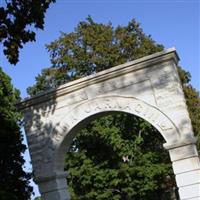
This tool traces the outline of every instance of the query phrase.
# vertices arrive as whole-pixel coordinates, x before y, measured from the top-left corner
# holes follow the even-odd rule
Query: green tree
[[[169,157],[162,147],[163,139],[156,129],[140,118],[126,114],[117,114],[98,119],[88,124],[86,128],[80,131],[74,140],[70,150],[66,155],[66,168],[69,172],[68,181],[71,194],[73,200],[79,199],[83,200],[96,199],[121,199],[125,200],[134,199],[158,199],[167,198],[166,192],[175,185],[170,165]],[[28,92],[31,96],[57,86],[63,83],[83,77],[131,60],[137,59],[163,50],[163,46],[158,44],[149,36],[144,33],[140,26],[135,20],[131,20],[127,26],[118,26],[114,28],[111,23],[107,24],[95,23],[92,18],[88,16],[87,20],[79,23],[74,32],[67,34],[63,32],[58,39],[46,46],[50,54],[52,66],[43,70],[41,74],[36,77],[36,84],[28,88]],[[189,74],[179,68],[179,71],[185,92],[190,88],[186,96],[192,120],[196,133],[200,126],[200,122],[195,118],[199,115],[193,106],[193,102],[199,105],[199,97],[195,90],[189,84]]]
[[[103,200],[115,199],[113,200],[124,200],[135,199],[143,200],[147,199],[154,200],[160,200],[163,196],[164,191],[167,191],[170,187],[175,185],[170,164],[167,153],[163,149],[162,144],[164,141],[158,131],[145,121],[135,116],[124,114],[114,114],[98,119],[88,124],[86,128],[80,131],[72,144],[70,152],[66,156],[66,168],[69,172],[68,181],[73,200],[83,199],[86,200],[92,199]]]
[[[20,128],[22,123],[20,122],[21,118],[15,107],[15,103],[19,100],[19,91],[13,88],[11,83],[11,79],[3,72],[0,67],[0,120],[1,124],[0,133],[0,200],[26,200],[30,199],[30,196],[32,192],[32,187],[29,186],[29,181],[31,177],[29,173],[24,172],[23,165],[25,161],[22,155],[26,148],[24,144],[22,144],[22,137]]]
[[[150,36],[146,36],[138,23],[134,20],[130,21],[126,27],[120,26],[113,28],[111,24],[96,24],[90,16],[86,20],[79,23],[74,32],[68,34],[62,33],[59,39],[46,46],[48,51],[49,51],[52,65],[51,67],[43,70],[41,75],[36,76],[36,84],[32,87],[28,87],[28,92],[31,96],[37,94],[42,91],[55,87],[63,83],[89,75],[138,58],[163,50],[163,46],[155,43]]]
[[[0,7],[0,43],[2,43],[4,48],[4,53],[7,57],[8,61],[12,64],[16,64],[18,62],[19,54],[19,48],[22,48],[24,44],[30,41],[35,41],[35,32],[33,31],[33,27],[37,29],[44,29],[44,19],[45,13],[48,8],[50,3],[55,2],[55,0],[7,0],[5,2],[5,6]]]

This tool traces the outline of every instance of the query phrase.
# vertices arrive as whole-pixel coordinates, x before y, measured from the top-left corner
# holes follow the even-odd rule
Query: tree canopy
[[[112,199],[117,200],[127,200],[131,199],[144,200],[159,200],[166,196],[169,189],[175,185],[170,164],[168,155],[166,151],[163,151],[162,145],[164,141],[158,131],[148,123],[142,119],[134,116],[120,113],[120,114],[111,115],[95,120],[88,124],[86,128],[80,131],[72,144],[70,152],[67,153],[66,158],[66,169],[69,172],[68,181],[72,198],[74,200],[82,199],[87,200],[91,199],[106,200]]]
[[[168,153],[162,149],[163,139],[158,131],[148,123],[140,118],[130,115],[122,113],[117,113],[114,115],[109,115],[91,122],[83,129],[78,133],[71,146],[70,150],[66,155],[66,165],[65,169],[69,172],[68,180],[69,188],[73,200],[88,200],[93,199],[102,200],[111,199],[116,200],[120,199],[127,200],[134,199],[141,200],[150,199],[154,200],[159,199],[172,199],[173,192],[171,192],[175,184]],[[123,63],[132,60],[161,51],[165,48],[162,45],[158,44],[149,36],[144,33],[140,25],[134,19],[129,22],[127,26],[121,26],[113,27],[111,23],[107,24],[96,23],[90,16],[86,20],[79,23],[73,32],[69,33],[62,33],[59,38],[46,46],[50,54],[51,62],[51,66],[45,69],[36,78],[36,84],[28,88],[28,92],[31,96],[57,86],[63,83],[80,78]],[[195,133],[199,134],[200,121],[199,119],[200,99],[198,94],[190,84],[190,75],[179,67],[179,73],[183,86]]]
[[[8,0],[4,2],[6,3],[6,7],[0,7],[0,43],[2,43],[4,48],[4,53],[11,64],[16,64],[19,59],[19,49],[22,48],[24,44],[30,41],[35,41],[35,32],[33,28],[40,29],[44,29],[44,19],[45,13],[51,3],[56,1],[54,0]]]
[[[114,66],[120,64],[163,50],[163,46],[158,44],[149,36],[145,35],[139,24],[134,19],[126,26],[120,26],[113,28],[111,23],[107,24],[95,23],[91,17],[89,16],[86,21],[83,21],[78,24],[74,32],[68,33],[62,33],[58,40],[56,40],[46,46],[50,54],[51,62],[52,66],[43,70],[41,75],[36,76],[36,85],[28,88],[28,93],[31,95],[37,94],[42,91],[55,87],[65,82],[66,82],[95,73]]]
[[[25,161],[22,155],[26,148],[26,147],[22,142],[23,138],[22,137],[20,127],[21,129],[21,116],[17,111],[15,107],[15,103],[20,99],[18,90],[14,89],[11,83],[11,79],[3,72],[0,67],[0,120],[1,124],[0,133],[0,190],[0,200],[26,200],[30,199],[30,196],[32,192],[32,188],[29,184],[29,179],[30,181],[31,175],[23,170],[23,165]]]

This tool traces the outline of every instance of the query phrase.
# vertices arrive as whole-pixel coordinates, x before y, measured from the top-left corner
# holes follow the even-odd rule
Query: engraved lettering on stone
[[[119,99],[116,100],[116,106],[119,108],[117,109],[126,110],[132,111],[130,110],[132,109],[130,104],[132,103],[130,101],[126,101],[124,105],[124,103],[123,100]]]
[[[113,105],[111,99],[105,99],[105,103],[104,101],[105,105],[104,104],[105,108],[112,108]]]
[[[158,112],[152,110],[149,106],[147,107],[144,103],[140,102],[137,101],[139,100],[125,100],[121,98],[112,98],[108,97],[110,98],[103,98],[89,102],[88,102],[84,105],[84,109],[80,110],[80,107],[73,111],[74,115],[70,114],[69,118],[72,125],[76,124],[78,120],[79,121],[81,120],[80,117],[83,116],[87,117],[89,113],[90,114],[95,113],[102,110],[118,110],[127,111],[134,114],[138,115],[148,121],[153,123],[159,127],[163,130],[169,129],[170,128],[168,124],[164,121],[162,121],[161,117]],[[57,132],[54,139],[55,143],[57,143],[62,139],[63,135],[58,133]],[[66,126],[66,131],[68,131],[69,127],[69,125]]]
[[[163,130],[165,130],[172,129],[171,125],[166,121],[164,119],[160,119],[162,120],[158,121],[157,125]]]
[[[78,119],[77,116],[77,112],[73,112],[75,113],[71,112],[69,115],[67,114],[69,121],[71,124],[75,124]],[[68,124],[68,126],[69,126],[69,125]]]
[[[126,110],[131,111],[132,109],[131,104],[130,106],[130,102],[128,102],[124,105],[123,109]]]
[[[122,109],[123,108],[120,98],[116,100],[116,103],[119,109]]]
[[[154,112],[150,111],[147,116],[148,119],[153,122],[156,122],[160,116],[159,115],[157,112]]]
[[[141,113],[143,110],[143,108],[141,104],[137,104],[135,108],[135,110],[137,113]]]
[[[92,105],[88,104],[85,109],[86,114],[87,113],[90,113],[92,110],[91,106]]]
[[[143,106],[143,116],[147,118],[152,115],[151,110],[149,109],[150,108],[144,105]]]
[[[71,118],[73,123],[77,121],[78,120],[76,116],[74,115],[72,115]],[[76,114],[76,113],[75,112],[75,114]]]
[[[166,123],[164,121],[160,121],[157,123],[160,128],[163,129],[166,127]]]
[[[94,109],[95,111],[102,110],[102,108],[101,104],[100,104],[97,102],[95,102]]]

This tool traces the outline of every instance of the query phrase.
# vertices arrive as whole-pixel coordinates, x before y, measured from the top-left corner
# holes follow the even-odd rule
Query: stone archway
[[[109,69],[91,76],[68,83],[54,90],[46,92],[40,95],[24,101],[17,106],[24,111],[25,126],[35,178],[38,183],[42,197],[46,200],[66,200],[70,199],[69,195],[66,191],[66,175],[64,171],[64,155],[72,140],[76,132],[90,120],[95,118],[108,112],[126,112],[140,117],[144,119],[154,126],[162,135],[166,142],[164,146],[169,152],[173,167],[181,200],[192,199],[200,199],[200,165],[190,121],[184,97],[178,76],[176,68],[178,57],[174,49],[167,50],[169,51],[154,54],[132,62]]]

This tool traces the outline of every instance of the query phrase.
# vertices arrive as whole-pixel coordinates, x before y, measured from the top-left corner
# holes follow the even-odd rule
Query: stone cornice
[[[97,83],[125,74],[155,65],[161,63],[171,60],[177,64],[179,60],[179,57],[177,53],[175,48],[170,48],[170,49],[147,56],[118,66],[105,70],[89,76],[85,77],[79,79],[62,85],[57,88],[52,89],[44,92],[35,96],[26,99],[22,101],[16,105],[19,110],[23,110],[29,107],[54,99],[58,97],[72,92],[83,88],[90,85]]]

